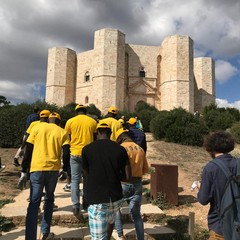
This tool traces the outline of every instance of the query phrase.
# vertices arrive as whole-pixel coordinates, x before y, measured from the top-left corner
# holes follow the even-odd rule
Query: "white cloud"
[[[240,110],[240,100],[238,101],[232,102],[234,103],[230,103],[225,99],[216,99],[216,103],[218,107],[222,107],[227,108],[227,107],[231,108],[235,108]]]
[[[220,4],[218,1],[208,1],[204,0],[194,1],[171,0],[167,1],[159,0],[152,0],[149,4],[145,6],[148,18],[144,26],[144,30],[143,34],[153,41],[159,40],[168,35],[180,34],[185,35],[189,35],[194,41],[195,45],[200,45],[207,52],[211,51],[211,55],[218,57],[234,56],[239,52],[240,48],[239,44],[240,38],[240,27],[236,27],[240,25],[240,19],[237,12],[240,11],[240,5],[238,1],[232,1],[232,4],[225,4],[223,0]]]
[[[215,63],[215,68],[216,80],[221,84],[225,83],[226,82],[232,77],[238,74],[239,72],[239,70],[228,62],[226,61],[221,60],[217,60]]]
[[[196,1],[186,0],[141,0],[135,1],[123,0],[119,1],[113,0],[79,0],[65,1],[53,0],[49,1],[45,0],[26,0],[22,1],[14,0],[7,1],[0,1],[0,27],[1,31],[0,40],[0,81],[4,82],[7,78],[12,90],[13,88],[12,82],[16,84],[17,90],[21,85],[28,84],[34,82],[36,86],[44,84],[46,76],[47,54],[48,48],[56,46],[68,47],[79,52],[91,49],[93,45],[94,31],[107,27],[116,28],[126,34],[126,43],[150,45],[160,45],[163,39],[168,36],[177,34],[190,36],[194,40],[195,57],[208,56],[215,58],[217,64],[216,73],[218,83],[225,83],[238,72],[230,63],[218,61],[218,58],[231,60],[232,56],[237,63],[240,50],[240,20],[239,16],[240,8],[239,0],[200,0]],[[11,91],[3,94],[8,98],[13,97]]]
[[[40,95],[40,90],[41,86],[38,84],[31,83],[29,84],[23,84],[19,83],[19,84],[6,80],[2,80],[4,81],[0,81],[1,88],[0,91],[0,95],[6,97],[9,102],[10,100],[11,104],[24,103],[22,102],[29,103],[34,102],[38,100],[43,100],[43,96]]]

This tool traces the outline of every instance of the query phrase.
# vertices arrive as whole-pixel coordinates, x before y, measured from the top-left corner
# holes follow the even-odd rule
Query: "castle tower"
[[[126,91],[124,82],[125,72],[125,34],[115,29],[106,28],[95,32],[94,43],[94,52],[95,56],[93,65],[95,68],[94,73],[95,75],[93,87],[93,91],[98,99],[96,99],[92,102],[95,102],[97,107],[102,110],[103,114],[105,114],[110,106],[116,106],[120,109],[124,109],[124,100]]]
[[[215,102],[215,73],[214,68],[215,70],[214,62],[212,58],[206,57],[202,57],[198,58],[194,58],[194,74],[197,87],[195,97],[195,110],[199,110],[203,107]]]
[[[58,106],[62,106],[75,101],[75,92],[76,70],[76,55],[75,51],[71,50],[72,49],[55,47],[48,50],[48,66],[47,70],[46,93],[46,102],[50,103],[54,103],[58,105]]]
[[[161,58],[160,88],[161,96],[161,109],[166,110],[170,110],[174,108],[182,107],[188,111],[193,112],[194,110],[194,88],[193,65],[193,42],[191,38],[186,36],[175,35],[177,36],[172,36],[165,39],[164,40],[161,46],[161,52],[160,50]]]
[[[80,53],[77,56],[77,70],[76,93],[76,101],[85,104],[92,103],[105,114],[110,106],[116,106],[120,109],[124,109],[124,104],[126,91],[125,76],[125,35],[118,30],[106,28],[95,32],[94,41],[94,49],[86,52]]]

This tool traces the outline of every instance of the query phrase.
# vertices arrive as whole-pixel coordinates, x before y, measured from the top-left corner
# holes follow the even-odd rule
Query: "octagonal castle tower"
[[[154,106],[159,110],[170,110],[174,108],[181,107],[191,112],[198,110],[211,103],[215,102],[215,86],[214,63],[211,58],[193,58],[193,42],[190,37],[177,35],[165,38],[160,46],[131,45],[125,42],[125,34],[116,29],[111,29],[107,28],[95,32],[94,39],[94,49],[85,52],[77,53],[69,48],[57,47],[49,49],[48,54],[48,63],[46,89],[46,101],[50,103],[54,103],[60,106],[73,102],[85,104],[94,104],[105,114],[108,108],[113,105],[122,110],[133,111],[139,102],[145,102]]]

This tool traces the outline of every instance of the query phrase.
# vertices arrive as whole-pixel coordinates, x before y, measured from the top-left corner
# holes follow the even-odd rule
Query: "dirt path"
[[[182,159],[188,151],[186,151],[187,146],[180,146],[180,148],[175,148],[173,143],[156,142],[148,142],[148,151],[147,156],[149,165],[158,163],[167,164],[178,164],[178,184],[179,192],[178,196],[179,202],[179,206],[172,207],[169,209],[164,211],[166,215],[175,216],[188,216],[190,211],[195,213],[195,222],[203,227],[207,229],[207,215],[209,206],[203,206],[197,202],[196,195],[197,197],[197,190],[191,191],[191,186],[194,181],[200,179],[200,174],[194,174],[203,169],[201,168],[205,165],[205,161],[202,161],[202,164],[196,164],[196,162],[181,162],[181,160],[175,161],[168,159],[173,159],[176,155]],[[201,147],[196,150],[198,151],[203,155],[199,158],[208,157],[208,156]],[[193,152],[190,154],[194,154],[194,150]]]

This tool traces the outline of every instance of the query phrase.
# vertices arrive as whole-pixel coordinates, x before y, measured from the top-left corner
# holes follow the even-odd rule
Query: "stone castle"
[[[133,112],[137,104],[141,102],[145,102],[156,107],[159,110],[170,110],[174,108],[181,107],[190,112],[194,112],[211,103],[215,102],[215,71],[214,62],[211,58],[207,57],[194,58],[193,47],[193,40],[188,36],[177,35],[168,37],[164,39],[160,46],[131,45],[125,42],[125,34],[116,29],[107,28],[96,31],[94,37],[94,49],[85,52],[77,53],[69,48],[55,47],[48,50],[48,62],[46,88],[46,102],[53,103],[62,106],[72,102],[81,103],[86,105],[93,104],[105,114],[110,106],[116,106],[121,110],[125,110]]]

